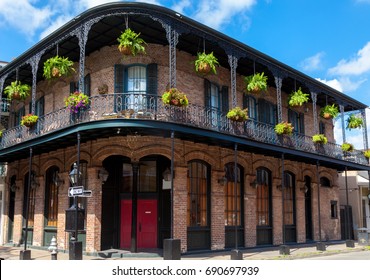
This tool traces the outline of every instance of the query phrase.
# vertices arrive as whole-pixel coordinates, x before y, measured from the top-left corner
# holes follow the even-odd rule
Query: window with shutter
[[[248,115],[249,119],[257,120],[257,105],[256,100],[254,97],[247,95],[243,95],[243,108],[247,108],[248,110]]]

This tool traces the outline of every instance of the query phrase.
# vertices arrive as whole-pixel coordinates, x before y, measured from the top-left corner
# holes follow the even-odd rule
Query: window
[[[23,107],[19,109],[15,114],[14,122],[14,126],[16,126],[20,125],[20,123],[22,119],[22,118],[25,114],[25,107]]]
[[[48,227],[57,227],[58,213],[58,188],[55,179],[58,173],[58,168],[55,167],[49,168],[46,173],[46,177],[45,200],[45,225]]]
[[[228,87],[224,86],[220,88],[219,86],[207,80],[203,80],[205,81],[205,107],[209,108],[210,111],[209,116],[210,119],[208,121],[214,126],[218,126],[219,124],[219,115],[221,112],[226,114],[227,113],[229,109],[228,98]]]
[[[260,168],[257,171],[257,183],[256,204],[257,202],[256,209],[256,218],[257,226],[271,226],[271,173],[268,169]]]
[[[125,65],[119,64],[115,65],[115,80],[114,91],[116,95],[115,98],[115,102],[116,110],[119,111],[128,109],[132,109],[135,111],[144,110],[155,106],[156,102],[156,98],[151,98],[158,96],[157,87],[157,64],[153,64],[144,65],[142,64]]]
[[[203,163],[194,161],[194,162],[189,163],[188,168],[187,188],[188,192],[187,222],[187,226],[191,227],[208,226],[208,187],[208,167]]]
[[[258,99],[258,105],[257,103],[258,111],[258,121],[268,124],[273,125],[277,124],[276,123],[276,106],[270,102],[267,101],[263,99]]]
[[[325,125],[321,120],[319,123],[319,132],[320,134],[324,134],[325,136]]]
[[[320,185],[323,187],[330,187],[331,185],[330,180],[326,177],[321,177],[320,180]]]
[[[284,221],[285,225],[294,225],[295,223],[295,184],[294,175],[290,173],[286,172],[287,173],[284,173],[285,186],[284,191]]]
[[[330,202],[331,208],[331,217],[332,219],[336,219],[338,218],[337,205],[337,201],[332,201]]]
[[[225,175],[227,179],[227,183],[224,187],[225,199],[225,226],[234,226],[236,225],[241,226],[242,222],[241,221],[241,172],[239,167],[237,167],[236,174],[237,178],[236,183],[237,181],[236,188],[236,200],[235,197],[235,163],[228,163],[225,167]]]
[[[292,124],[294,128],[295,132],[302,134],[306,133],[305,132],[304,125],[304,114],[300,113],[298,113],[290,109],[288,111],[288,122],[292,123]]]
[[[90,91],[91,86],[90,85],[91,81],[90,74],[87,74],[84,78],[84,87],[82,91],[82,92],[87,95],[90,96]],[[79,81],[75,82],[71,82],[70,85],[70,93],[72,93],[76,91],[79,91]]]
[[[156,169],[157,171],[156,161],[142,161],[140,165],[139,176],[139,186],[138,191],[141,192],[156,192],[157,188],[157,182]]]
[[[243,108],[248,108],[248,115],[249,119],[257,120],[257,106],[256,99],[253,97],[249,95],[243,94]]]
[[[128,163],[123,163],[122,172],[122,177],[123,183],[122,181],[123,188],[123,192],[132,192],[133,188],[133,174],[132,165]]]

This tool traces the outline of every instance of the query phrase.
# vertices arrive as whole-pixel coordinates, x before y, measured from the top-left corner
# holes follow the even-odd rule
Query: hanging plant
[[[185,94],[177,89],[178,88],[172,88],[167,91],[163,93],[162,98],[163,103],[167,105],[172,105],[180,107],[189,105],[188,104],[188,100]]]
[[[276,134],[281,135],[292,135],[294,128],[291,123],[287,122],[283,122],[276,124],[276,125],[274,129],[276,133]]]
[[[235,121],[242,122],[247,120],[248,118],[248,108],[242,109],[240,107],[236,107],[232,109],[227,113],[227,118],[228,118],[233,121]]]
[[[354,150],[354,146],[352,144],[348,143],[343,143],[341,146],[342,151],[347,152],[352,152]]]
[[[72,61],[67,58],[65,58],[57,55],[54,57],[52,57],[45,61],[43,71],[43,76],[47,79],[58,78],[62,76],[67,76],[71,74],[71,73],[76,71],[73,67],[73,61]]]
[[[130,28],[126,28],[117,39],[119,43],[118,48],[120,52],[124,55],[131,55],[135,56],[139,53],[141,53],[145,54],[145,48],[146,42],[141,38],[140,37],[140,33],[136,33],[132,30]]]
[[[23,116],[21,120],[20,124],[25,126],[27,127],[31,127],[35,125],[38,120],[38,116],[36,115],[30,114],[26,114],[28,115]]]
[[[213,52],[206,54],[204,51],[203,53],[199,53],[197,54],[197,58],[195,61],[195,71],[201,73],[205,75],[210,73],[212,71],[213,74],[217,74],[216,67],[216,66],[220,66],[219,65],[218,59],[213,55]]]
[[[267,89],[267,81],[268,77],[266,76],[264,76],[264,72],[260,73],[256,73],[253,75],[248,76],[244,77],[244,80],[246,84],[246,88],[247,92],[258,93],[262,91],[266,91]]]
[[[347,127],[349,130],[352,129],[361,128],[363,125],[363,119],[361,117],[357,117],[353,114],[351,114],[347,120]]]
[[[75,91],[77,92],[71,93],[69,97],[64,98],[65,106],[70,108],[71,113],[77,113],[81,111],[79,110],[86,109],[89,104],[90,101],[88,96],[85,94],[81,92]]]
[[[1,139],[3,135],[3,131],[6,129],[1,129],[0,132],[0,137]]]
[[[323,118],[328,119],[337,117],[339,113],[338,107],[334,104],[330,105],[327,105],[321,109],[321,113],[320,114]]]
[[[366,150],[365,152],[364,150],[364,156],[369,159],[370,157],[370,150]]]
[[[326,144],[328,142],[327,137],[323,134],[316,134],[312,136],[312,141],[315,143],[322,144]]]
[[[6,87],[5,86],[4,92],[8,97],[11,101],[12,99],[19,100],[25,100],[30,94],[31,88],[29,85],[25,84],[21,84],[21,82],[19,81],[12,81],[11,84]]]
[[[305,103],[309,101],[309,94],[303,93],[300,87],[298,90],[291,93],[289,97],[289,106],[293,107],[297,106],[301,106]]]

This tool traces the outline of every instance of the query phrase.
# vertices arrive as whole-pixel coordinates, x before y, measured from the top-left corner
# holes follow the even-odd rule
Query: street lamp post
[[[72,236],[70,240],[69,247],[69,260],[82,260],[82,242],[78,240],[78,231],[83,229],[84,215],[84,211],[78,207],[78,196],[73,194],[73,204],[70,208],[66,210],[66,231],[71,232]],[[74,163],[73,168],[69,175],[69,178],[73,188],[79,187],[78,184],[81,174],[78,169],[78,164]]]

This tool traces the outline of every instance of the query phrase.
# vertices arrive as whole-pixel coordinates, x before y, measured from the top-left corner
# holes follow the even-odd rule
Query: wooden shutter
[[[158,91],[157,84],[158,86],[157,77],[157,64],[153,63],[147,66],[147,94],[154,96],[156,96],[158,95]]]
[[[220,108],[221,112],[226,113],[229,111],[229,100],[228,87],[226,86],[222,86],[221,91],[221,104]]]
[[[125,68],[124,65],[120,64],[116,64],[115,66],[114,77],[114,92],[117,93],[124,93],[124,72]]]
[[[87,74],[84,78],[84,91],[83,89],[84,94],[88,95],[86,96],[91,96],[91,78],[90,74]]]
[[[205,79],[204,80],[204,85],[205,101],[205,107],[209,107],[210,109],[211,105],[211,86],[209,81]]]

